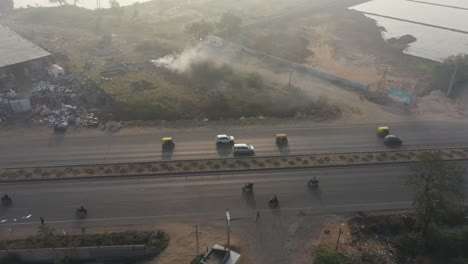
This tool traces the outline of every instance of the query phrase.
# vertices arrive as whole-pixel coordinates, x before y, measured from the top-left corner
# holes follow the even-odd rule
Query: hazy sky
[[[49,0],[14,0],[15,6],[15,8],[24,7],[28,5],[35,6],[55,6],[51,4],[50,5]],[[88,8],[92,9],[96,8],[96,0],[79,0],[78,4],[79,6]],[[130,5],[136,2],[145,2],[150,0],[118,0],[118,1],[122,6],[126,5]],[[99,1],[101,2],[101,8],[105,8],[109,7],[109,2],[108,0],[97,0]],[[73,0],[67,0],[68,3],[73,3]]]

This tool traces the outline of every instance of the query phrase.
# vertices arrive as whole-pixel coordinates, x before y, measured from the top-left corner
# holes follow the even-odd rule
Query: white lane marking
[[[29,214],[29,215],[22,217],[22,219],[29,219],[32,215],[33,214]]]
[[[407,204],[411,204],[414,202],[410,201],[407,201],[403,202],[397,202],[377,203],[357,204],[347,205],[343,205],[327,206],[316,208],[318,207],[300,207],[292,208],[294,207],[288,208],[279,208],[280,211],[302,210],[311,209],[329,209],[333,208],[350,207],[354,207],[373,206],[379,206],[390,205]],[[271,210],[264,209],[262,210],[259,211],[269,211]]]
[[[83,222],[90,222],[109,221],[113,221],[130,220],[159,218],[180,217],[208,216],[211,215],[220,215],[216,212],[209,213],[208,211],[204,213],[178,214],[159,215],[147,216],[124,217],[106,218],[84,219],[77,220],[75,219],[71,220],[67,220],[49,221],[46,223],[51,224],[70,223]],[[375,206],[391,205],[408,204],[412,204],[412,201],[407,201],[403,202],[397,202],[375,203],[360,204],[342,205],[319,207],[296,207],[273,209],[262,209],[258,211],[265,212],[274,210],[281,211],[306,210],[311,209],[320,210],[333,208],[350,207]],[[39,222],[25,222],[23,223],[14,223],[0,224],[0,226],[28,225],[37,224]]]

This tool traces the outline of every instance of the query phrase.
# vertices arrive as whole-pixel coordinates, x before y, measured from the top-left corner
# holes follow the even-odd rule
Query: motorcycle
[[[278,207],[279,205],[279,201],[277,197],[278,196],[275,196],[269,200],[269,205],[271,208]]]
[[[7,196],[9,195],[5,195],[1,197],[1,202],[4,206],[8,206],[11,205],[12,201],[11,197]]]
[[[252,192],[253,190],[253,183],[250,183],[249,181],[249,183],[243,186],[242,189],[243,192]]]
[[[315,188],[318,187],[319,181],[319,180],[314,177],[314,178],[308,181],[308,186],[311,187]]]
[[[87,210],[87,209],[82,206],[76,209],[76,215],[79,217],[83,217],[87,216],[88,211]]]

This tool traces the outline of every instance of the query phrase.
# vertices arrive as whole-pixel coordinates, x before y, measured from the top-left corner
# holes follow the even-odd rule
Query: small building
[[[48,65],[47,70],[50,76],[54,78],[58,78],[64,76],[65,74],[65,72],[63,68],[56,64],[53,64],[49,66]]]
[[[5,94],[13,90],[17,93],[19,98],[23,98],[27,97],[32,86],[32,78],[35,72],[40,71],[45,73],[44,66],[48,64],[46,61],[50,59],[51,54],[42,48],[21,36],[7,27],[0,24],[0,95]]]

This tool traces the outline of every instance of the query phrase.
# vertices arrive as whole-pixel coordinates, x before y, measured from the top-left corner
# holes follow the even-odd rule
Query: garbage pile
[[[100,129],[105,132],[108,133],[115,133],[119,131],[123,126],[121,122],[118,122],[110,121],[102,125]]]
[[[71,74],[51,82],[41,81],[33,84],[31,91],[31,101],[37,104],[44,104],[48,106],[60,104],[77,105],[81,107],[94,108],[102,108],[109,107],[110,102],[110,98],[94,81],[82,76],[75,74]]]
[[[31,121],[35,123],[44,124],[51,126],[59,125],[66,128],[71,125],[83,127],[91,127],[95,128],[99,127],[99,121],[97,117],[93,113],[89,113],[83,108],[79,108],[75,106],[70,105],[62,104],[58,109],[51,110],[45,105],[38,106],[32,110],[31,117]]]

